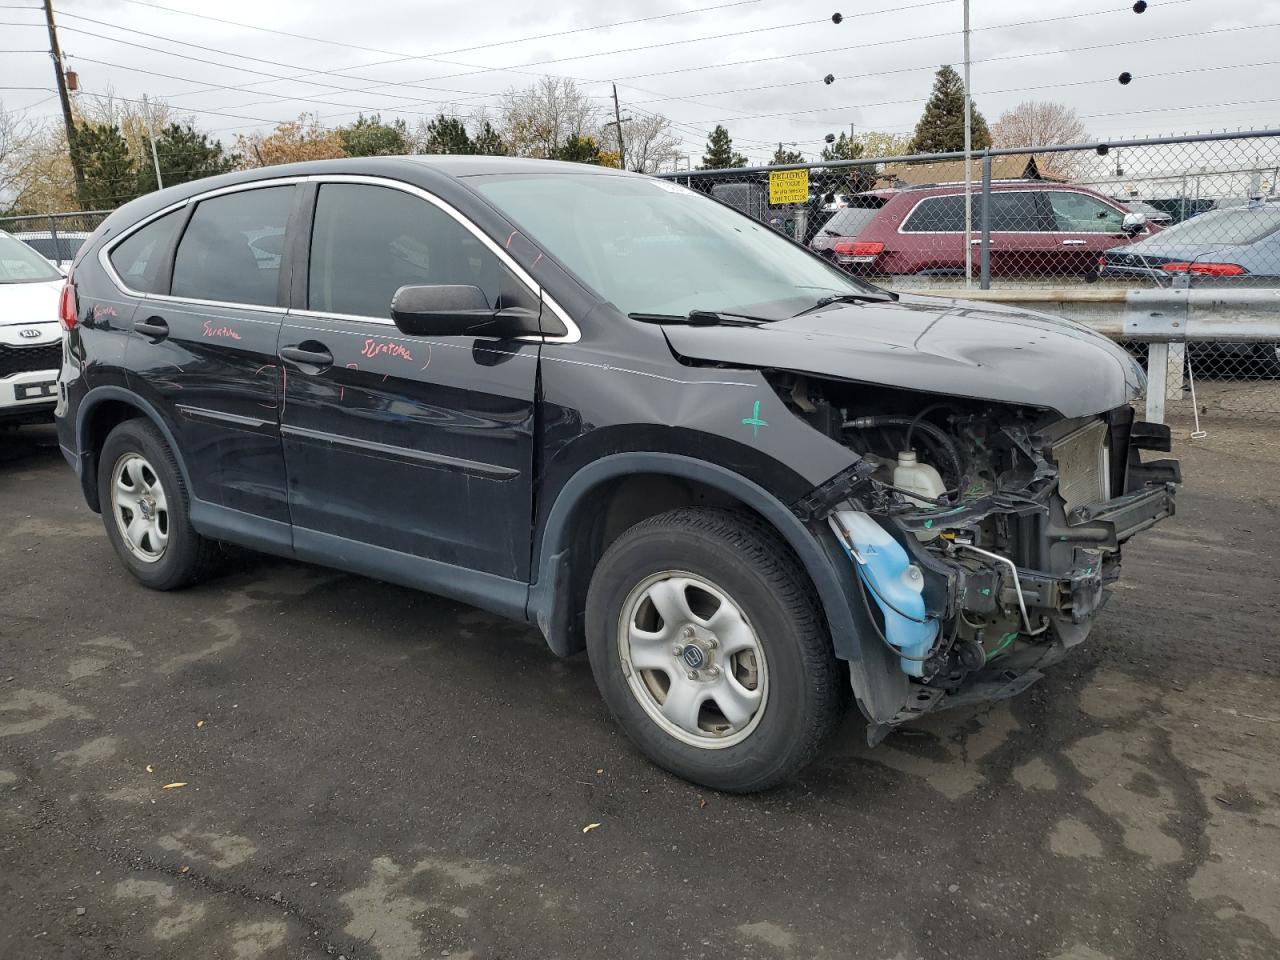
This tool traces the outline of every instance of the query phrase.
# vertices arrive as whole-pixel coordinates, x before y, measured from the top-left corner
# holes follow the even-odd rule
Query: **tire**
[[[201,536],[190,526],[188,494],[174,455],[157,428],[147,420],[138,418],[119,423],[109,434],[99,455],[98,491],[106,533],[123,564],[136,579],[151,589],[170,590],[192,585],[215,571],[219,555],[217,543]]]
[[[681,508],[650,518],[626,530],[605,552],[592,576],[586,604],[587,648],[595,680],[610,711],[638,748],[660,767],[697,784],[731,793],[765,790],[792,778],[813,758],[838,721],[844,705],[842,677],[817,600],[803,573],[776,532],[752,516],[705,508]],[[672,615],[663,619],[660,605]]]

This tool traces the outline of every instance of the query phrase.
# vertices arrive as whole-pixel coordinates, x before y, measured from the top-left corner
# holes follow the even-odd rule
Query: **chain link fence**
[[[101,210],[69,213],[58,213],[0,217],[0,231],[8,233],[26,243],[47,259],[64,270],[70,265],[80,247],[93,231],[112,211]]]
[[[990,300],[1061,315],[1091,325],[1119,342],[1152,371],[1148,415],[1191,415],[1193,390],[1201,412],[1238,416],[1280,414],[1280,129],[1226,134],[982,152],[923,155],[756,168],[681,172],[664,175],[778,229],[850,273],[896,291],[969,300]]]

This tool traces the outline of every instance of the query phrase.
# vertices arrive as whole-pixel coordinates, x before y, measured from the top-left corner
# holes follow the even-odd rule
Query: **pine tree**
[[[913,153],[952,152],[964,150],[964,87],[960,77],[950,65],[943,65],[937,72],[930,98],[918,123],[909,150]],[[971,148],[981,150],[991,145],[991,136],[984,118],[974,104],[971,116]]]
[[[775,152],[770,161],[771,165],[793,164],[805,162],[802,152],[789,150],[784,150],[783,144],[779,143]]]
[[[126,141],[117,125],[81,123],[75,130],[74,147],[84,172],[84,186],[82,200],[87,209],[107,209],[117,207],[138,195],[136,169]]]
[[[700,168],[705,170],[747,166],[747,161],[745,157],[733,150],[731,138],[726,128],[718,124],[708,137],[706,150]]]
[[[471,154],[475,152],[474,146],[462,120],[458,118],[441,113],[427,124],[425,141],[421,146],[422,153],[430,154]]]
[[[501,135],[491,124],[488,120],[485,120],[471,140],[472,152],[479,155],[498,156],[508,155],[508,147]]]
[[[156,155],[161,169],[163,182],[166,187],[228,172],[235,168],[240,158],[233,154],[226,154],[221,143],[209,139],[208,135],[197,131],[192,125],[174,123],[161,130],[156,138]],[[157,188],[154,165],[149,141],[143,141],[143,156],[137,160],[138,189],[141,194]]]
[[[573,162],[599,165],[601,161],[601,151],[598,143],[593,137],[571,135],[565,139],[563,143],[552,152],[551,159]]]
[[[821,154],[822,160],[852,160],[861,158],[863,154],[863,147],[861,143],[851,138],[848,134],[841,132],[835,141],[823,147]]]

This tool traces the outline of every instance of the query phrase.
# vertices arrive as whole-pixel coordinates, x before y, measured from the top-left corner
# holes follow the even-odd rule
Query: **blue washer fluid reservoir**
[[[906,657],[924,658],[932,648],[941,629],[938,620],[928,617],[922,594],[924,583],[922,572],[910,560],[904,548],[868,514],[852,510],[840,510],[829,516],[829,523],[855,567],[855,575],[861,578],[883,614],[886,640],[903,654],[900,664],[903,671],[910,676],[923,676],[923,661]]]

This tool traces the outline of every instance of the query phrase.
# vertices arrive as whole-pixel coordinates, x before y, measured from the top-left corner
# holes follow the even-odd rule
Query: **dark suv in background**
[[[81,248],[62,298],[63,360],[58,385],[58,440],[122,562],[140,582],[158,590],[186,586],[217,569],[222,541],[434,591],[537,626],[558,655],[587,650],[598,686],[619,724],[654,761],[690,780],[727,790],[758,790],[791,776],[813,757],[851,695],[868,718],[871,740],[930,709],[1010,695],[1083,638],[1119,571],[1121,542],[1172,512],[1176,461],[1143,461],[1140,451],[1168,449],[1168,429],[1135,421],[1131,404],[1143,377],[1122,349],[1082,328],[1038,314],[891,294],[854,279],[763,224],[676,184],[604,168],[500,157],[343,159],[242,172],[152,193],[114,212]]]
[[[990,200],[990,268],[992,276],[1085,275],[1095,273],[1100,255],[1111,248],[1146,238],[1158,229],[1114,200],[1082,187],[1036,180],[993,182]],[[849,197],[850,206],[836,213],[814,236],[810,247],[841,266],[863,274],[901,275],[906,274],[958,275],[964,273],[964,187],[962,183],[877,190]],[[981,226],[980,184],[973,187],[972,227],[975,265]]]

